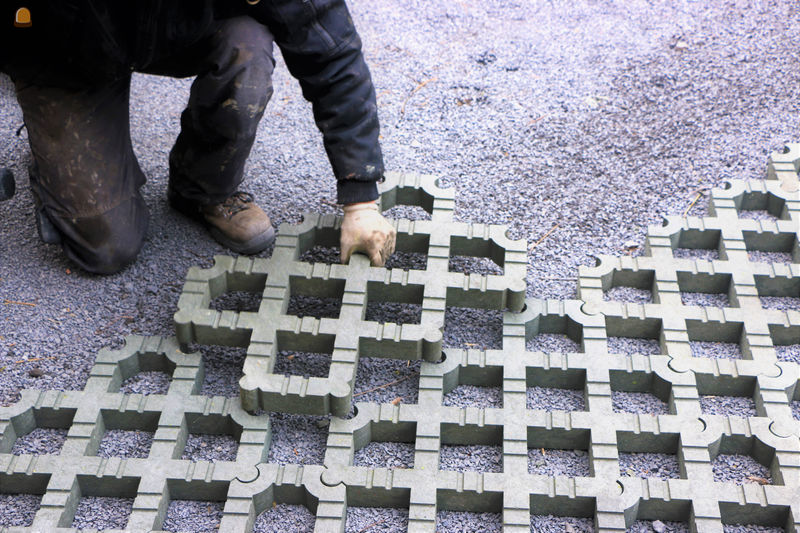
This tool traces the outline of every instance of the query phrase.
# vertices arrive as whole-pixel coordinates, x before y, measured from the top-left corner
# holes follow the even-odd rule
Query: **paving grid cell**
[[[170,500],[193,499],[224,502],[219,531],[250,531],[264,510],[302,505],[315,517],[314,532],[343,532],[349,508],[391,508],[408,517],[408,531],[432,532],[443,513],[477,513],[500,518],[503,531],[530,531],[535,518],[552,515],[576,524],[594,524],[594,531],[621,531],[646,521],[680,522],[701,533],[720,532],[729,524],[753,524],[793,531],[800,529],[800,422],[791,415],[800,398],[798,363],[778,360],[773,344],[796,345],[800,316],[796,310],[761,310],[759,296],[796,296],[798,215],[797,170],[800,166],[800,145],[771,157],[767,182],[733,182],[728,190],[714,191],[710,218],[682,220],[651,229],[645,257],[601,260],[597,268],[580,271],[581,300],[560,301],[526,300],[522,312],[504,312],[501,350],[440,348],[445,303],[438,300],[439,336],[419,328],[417,342],[377,347],[383,338],[359,337],[366,354],[421,360],[416,403],[357,402],[353,418],[330,417],[323,465],[267,464],[271,438],[269,415],[251,416],[232,398],[199,396],[203,381],[202,358],[181,352],[177,340],[133,337],[122,351],[100,353],[84,392],[25,391],[19,403],[0,410],[2,493],[44,494],[30,531],[68,528],[80,497],[134,498],[128,530],[148,531],[161,526]],[[258,260],[221,258],[207,276],[190,273],[184,297],[204,299],[231,290],[264,291],[258,315],[271,305],[289,303],[294,275],[302,294],[337,279],[344,317],[350,310],[347,286],[353,275],[390,284],[398,273],[357,264],[337,273],[337,265],[290,264],[278,297],[268,266]],[[260,329],[239,327],[259,316],[194,309],[195,318],[175,321],[180,341],[264,347]],[[194,417],[238,427],[240,444],[235,463],[178,460],[189,433],[209,433]],[[101,458],[92,454],[107,429],[149,429],[155,420],[154,443],[148,458]],[[572,450],[588,456],[588,475],[551,477],[528,472],[529,450]],[[503,468],[487,472],[443,470],[441,447],[471,445],[500,448]],[[657,453],[677,458],[677,479],[620,476],[620,456]],[[11,455],[14,439],[38,427],[69,429],[60,455]],[[714,463],[728,456],[748,456],[769,472],[769,483],[714,482]],[[403,466],[353,466],[356,452],[372,443],[400,443],[413,446],[413,460]],[[585,399],[585,411],[530,409],[526,404],[530,387],[576,391]],[[167,394],[125,395],[113,390],[137,372],[166,369],[173,376]],[[444,397],[461,386],[499,387],[502,400],[492,407],[445,405]],[[751,398],[757,416],[737,417],[702,413],[703,396]],[[786,220],[794,224],[794,263],[773,265],[747,261],[746,247],[786,249]],[[296,412],[298,397],[251,394],[247,364],[241,393],[244,407]],[[692,358],[689,342],[727,341],[737,335],[743,359]],[[275,333],[327,335],[336,325],[309,317],[294,319],[278,313]],[[614,286],[640,288],[642,270],[651,278],[652,303],[634,304],[603,300],[603,292]],[[655,338],[662,354],[609,353],[609,338]],[[726,277],[730,309],[682,305],[680,292],[719,293]],[[656,414],[615,409],[612,393],[636,394],[637,403],[650,394],[660,403]],[[671,249],[707,246],[710,227],[720,258],[712,262],[672,257]],[[539,352],[526,348],[537,335],[565,335],[571,341]],[[737,211],[763,209],[776,215],[777,221],[740,218]],[[388,183],[390,194],[432,196]],[[314,228],[324,232],[336,225],[317,217]],[[428,267],[441,259],[447,269],[447,256],[429,253]],[[343,323],[366,329],[379,327],[359,320]],[[300,231],[305,247],[320,243]],[[319,345],[284,348],[320,352]],[[422,301],[424,326],[432,303]],[[390,295],[402,299],[404,288]]]
[[[336,246],[342,217],[305,214],[303,224],[279,227],[274,251],[269,259],[216,257],[212,269],[190,268],[175,318],[177,337],[181,343],[217,344],[247,347],[244,376],[240,382],[243,407],[252,412],[268,406],[273,410],[344,416],[349,410],[353,392],[352,387],[360,355],[434,361],[441,357],[445,308],[458,307],[519,311],[524,305],[526,265],[526,242],[509,240],[504,226],[454,222],[452,216],[455,203],[453,190],[438,188],[436,177],[411,174],[388,174],[381,188],[381,211],[400,205],[419,206],[431,214],[431,220],[395,220],[398,252],[426,253],[427,259],[425,270],[371,267],[365,256],[354,255],[348,265],[301,262],[302,254],[316,246]],[[297,376],[274,372],[277,355],[285,349],[330,354],[331,364],[328,376]],[[366,321],[366,310],[370,301],[421,305],[419,324]],[[298,295],[341,300],[338,316],[299,317],[289,313],[289,303]],[[258,312],[211,309],[210,303],[231,290],[262,293]],[[463,256],[490,258],[503,269],[503,275],[450,272],[451,257]]]

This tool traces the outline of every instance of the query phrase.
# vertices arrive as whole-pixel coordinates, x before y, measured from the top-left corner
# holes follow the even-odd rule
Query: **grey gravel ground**
[[[668,414],[669,410],[668,404],[651,393],[612,391],[612,405],[615,412],[623,412],[658,415],[661,414]]]
[[[242,368],[247,349],[216,346],[195,347],[202,355],[205,375],[201,390],[201,394],[208,396],[219,395],[229,397],[239,397],[238,383],[243,374]]]
[[[558,410],[571,411],[582,411],[586,409],[584,390],[578,390],[533,386],[527,388],[526,406],[530,409],[540,409],[548,411]]]
[[[742,354],[740,345],[736,343],[713,342],[703,341],[690,341],[690,346],[693,357],[713,358],[732,359],[742,359]]]
[[[644,289],[640,289],[632,287],[618,286],[619,287],[614,287],[604,292],[603,299],[607,301],[613,301],[629,303],[647,303],[652,302],[652,291]]]
[[[414,445],[410,443],[380,442],[371,442],[354,453],[354,466],[395,469],[393,468],[412,468],[414,463]]]
[[[446,532],[473,533],[500,533],[502,530],[502,515],[499,513],[478,513],[455,511],[441,511],[437,513],[436,531]]]
[[[302,415],[293,415],[281,413],[269,413],[272,432],[272,440],[267,461],[282,464],[315,464],[319,465],[323,463],[328,431],[329,417]]]
[[[96,529],[100,530],[111,529],[125,529],[133,508],[134,498],[96,497],[83,497],[80,501],[76,509],[72,527],[79,529]]]
[[[774,252],[752,251],[748,253],[748,257],[751,262],[772,263],[793,263],[791,253],[785,252]]]
[[[502,446],[480,445],[472,445],[468,446],[460,445],[450,445],[442,444],[440,450],[440,461],[439,466],[441,470],[448,470],[462,472],[503,472],[502,451]]]
[[[25,527],[31,525],[36,513],[40,507],[42,496],[33,494],[0,494],[0,526],[7,527]]]
[[[526,351],[540,351],[546,353],[579,353],[583,351],[579,343],[564,334],[554,334],[547,333],[543,334],[539,334],[533,337],[526,342]]]
[[[442,402],[444,406],[473,407],[484,408],[502,408],[503,404],[502,388],[498,387],[487,387],[471,385],[460,385],[444,396]]]
[[[795,137],[800,110],[795,53],[800,43],[800,6],[789,0],[754,2],[544,2],[524,3],[504,1],[433,3],[416,0],[377,2],[353,0],[349,4],[361,33],[378,95],[387,168],[435,173],[458,190],[458,219],[511,224],[512,236],[536,242],[554,227],[553,233],[529,250],[529,295],[563,299],[574,296],[578,264],[593,264],[592,254],[618,254],[628,240],[642,241],[647,225],[687,209],[698,187],[719,184],[725,179],[763,176],[766,155]],[[149,236],[138,261],[119,275],[97,278],[75,270],[55,247],[38,243],[33,226],[31,197],[25,186],[25,168],[30,160],[26,135],[13,136],[22,119],[6,79],[0,80],[0,162],[13,168],[21,185],[17,197],[0,205],[0,299],[35,305],[0,305],[0,405],[15,402],[22,387],[81,389],[99,348],[119,346],[126,333],[171,335],[172,317],[187,268],[194,264],[209,266],[214,253],[226,253],[200,229],[167,209],[165,199],[168,151],[178,131],[178,116],[187,98],[190,81],[135,75],[132,88],[131,127],[134,147],[148,182],[143,191],[152,214]],[[258,196],[276,223],[299,221],[301,210],[333,211],[334,186],[308,106],[278,56],[273,96],[246,172],[246,187]],[[219,348],[204,355],[207,374],[202,393],[235,396],[243,351]],[[394,391],[364,394],[362,400],[386,401],[413,396],[410,378]],[[396,254],[388,263],[395,268],[425,265],[422,254]],[[464,320],[461,332],[448,328],[449,342],[472,343],[473,325]],[[675,257],[713,258],[717,251],[675,250]],[[751,260],[791,261],[788,254],[750,253]],[[461,529],[472,530],[485,519],[472,516]],[[707,211],[702,199],[688,213],[699,216]],[[202,530],[200,518],[189,513],[191,530]],[[302,449],[319,446],[319,439],[304,437]],[[36,365],[46,372],[40,378],[28,374]],[[338,249],[328,251],[330,263],[338,260]],[[43,355],[54,359],[27,361]]]
[[[619,452],[620,475],[631,477],[670,479],[679,479],[679,468],[677,455],[673,454],[655,453],[629,453]]]
[[[780,345],[775,347],[776,353],[777,358],[781,361],[800,363],[800,344],[795,344],[791,345]]]
[[[719,454],[712,462],[712,468],[714,480],[718,482],[732,482],[738,485],[753,483],[759,483],[759,479],[763,479],[772,484],[772,478],[768,467],[762,465],[749,455],[733,454]]]
[[[22,455],[26,454],[39,455],[58,455],[66,440],[67,430],[63,429],[39,428],[35,428],[29,433],[17,438],[12,447],[11,453],[14,455]]]
[[[552,477],[556,476],[577,477],[586,477],[590,476],[590,472],[589,453],[583,450],[570,450],[531,448],[528,453],[528,470],[530,474],[544,475]]]
[[[717,293],[681,292],[681,300],[684,305],[690,306],[713,307],[730,307],[730,302],[727,294],[721,293]]]
[[[654,521],[647,521],[641,520],[635,522],[627,529],[626,533],[689,533],[689,528],[687,524],[683,522],[663,521],[656,520]]]
[[[680,259],[690,259],[710,261],[717,260],[719,259],[719,254],[718,250],[700,249],[677,248],[673,250],[673,257]]]
[[[502,312],[477,309],[454,307],[447,307],[445,313],[444,336],[443,347],[482,349],[502,349]]]
[[[764,297],[760,297],[761,304],[764,309],[791,310],[800,310],[800,298],[787,296],[781,297]]]
[[[417,403],[419,394],[419,374],[421,366],[421,361],[406,361],[373,357],[361,357],[359,361],[354,388],[354,402],[371,402],[384,403],[391,402],[399,398],[402,403],[409,404]]]
[[[743,219],[747,219],[765,221],[777,221],[779,218],[773,214],[766,210],[743,210],[738,213],[739,218]]]
[[[230,291],[222,294],[211,301],[209,307],[218,311],[229,310],[239,312],[247,311],[248,312],[257,312],[263,295],[259,292],[237,291]]]
[[[155,394],[167,394],[171,381],[171,376],[165,372],[157,371],[145,371],[137,374],[123,381],[119,390],[124,393],[129,394],[140,394],[144,395]]]
[[[145,431],[133,430],[107,430],[100,443],[96,455],[102,457],[147,458],[154,439],[154,433]]]
[[[222,518],[223,506],[222,502],[191,500],[172,500],[167,509],[167,513],[161,528],[165,531],[175,532],[191,531],[195,533],[215,533],[218,529]]]
[[[304,505],[276,504],[271,508],[261,513],[257,518],[254,524],[253,533],[282,533],[287,532],[308,533],[312,533],[315,525],[315,517]]]
[[[563,517],[550,515],[531,515],[531,531],[537,533],[563,533],[571,527],[575,533],[591,533],[595,532],[593,520],[588,518]]]
[[[757,412],[755,403],[752,398],[747,397],[700,395],[700,403],[703,414],[709,414],[727,416],[737,416],[742,417],[757,416]]]
[[[790,401],[790,406],[792,413],[793,417],[798,420],[800,420],[800,401],[792,401],[791,403]]]
[[[785,533],[785,529],[781,527],[765,526],[761,526],[756,524],[742,525],[738,524],[734,525],[727,524],[723,526],[723,533]]]
[[[408,509],[380,508],[348,507],[345,528],[345,533],[401,533],[407,531],[409,516]]]
[[[627,337],[608,337],[607,342],[609,353],[614,354],[620,354],[631,355],[635,354],[650,355],[656,355],[661,354],[661,347],[659,341],[654,339]]]
[[[207,461],[211,462],[222,461],[235,461],[237,456],[239,441],[232,436],[228,435],[189,434],[181,459],[187,459],[194,462],[201,461]]]

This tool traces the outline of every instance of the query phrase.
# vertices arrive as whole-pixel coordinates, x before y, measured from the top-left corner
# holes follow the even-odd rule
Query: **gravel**
[[[135,430],[121,430],[115,429],[106,431],[98,447],[97,456],[104,457],[147,458],[154,439],[154,433],[145,431]]]
[[[341,310],[342,302],[342,298],[320,297],[301,295],[291,295],[286,313],[287,315],[295,315],[301,318],[307,316],[318,318],[338,318]]]
[[[282,464],[312,464],[319,465],[323,464],[328,432],[329,417],[302,415],[293,415],[281,413],[269,413],[272,432],[272,439],[267,462]]]
[[[787,296],[781,297],[764,297],[760,297],[761,304],[764,309],[789,310],[796,310],[800,311],[800,297],[791,297]]]
[[[13,445],[11,452],[14,455],[58,455],[66,440],[68,431],[64,429],[40,428],[35,428],[29,433],[17,438]]]
[[[274,374],[295,375],[307,377],[327,377],[329,373],[332,358],[331,354],[287,351],[282,351],[277,353],[277,357],[273,371]]]
[[[691,306],[712,307],[730,307],[730,302],[727,294],[721,293],[681,292],[681,300],[683,305]]]
[[[487,349],[502,349],[502,311],[454,307],[447,307],[445,313],[444,336],[444,347],[456,348]]]
[[[229,310],[239,312],[257,312],[261,302],[262,296],[261,292],[237,291],[230,291],[222,294],[211,301],[209,307],[214,310],[219,311]]]
[[[565,517],[549,515],[531,515],[531,531],[538,533],[564,533],[570,527],[577,533],[591,533],[595,532],[593,519],[587,518]]]
[[[690,346],[693,357],[731,359],[742,359],[741,346],[737,343],[712,342],[704,341],[690,341]]]
[[[243,374],[243,366],[246,353],[246,348],[237,348],[217,346],[201,346],[196,348],[201,351],[205,374],[201,394],[207,396],[239,397],[239,381]],[[194,352],[194,348],[189,348]]]
[[[571,478],[580,477],[590,477],[590,465],[588,452],[581,450],[546,449],[542,448],[531,448],[528,452],[528,472],[532,474],[550,476],[550,477],[561,476],[566,476]]]
[[[424,220],[431,220],[431,214],[429,213],[423,208],[419,206],[398,205],[383,211],[383,216],[390,219]]]
[[[793,417],[797,420],[800,420],[800,401],[792,401],[791,403],[790,401],[790,406],[792,413]]]
[[[673,250],[673,257],[680,259],[690,259],[710,261],[717,260],[720,258],[718,249],[699,249],[677,248]]]
[[[651,393],[643,392],[634,392],[612,391],[612,404],[614,412],[622,412],[657,415],[669,413],[669,409],[668,404]]]
[[[28,494],[0,494],[0,526],[7,527],[26,527],[31,525],[40,507],[42,495]]]
[[[617,286],[619,287],[614,287],[604,292],[603,297],[604,301],[613,301],[629,303],[649,303],[653,301],[652,296],[652,292],[649,290],[623,286]]]
[[[365,315],[365,320],[382,323],[409,324],[421,324],[422,310],[421,304],[411,304],[391,302],[368,302]]]
[[[669,479],[676,479],[680,478],[679,471],[678,459],[676,454],[652,453],[627,453],[619,452],[620,475],[629,477],[656,478],[664,480]]]
[[[745,525],[735,524],[725,524],[723,527],[723,533],[785,533],[786,530],[782,527],[762,526],[754,524]]]
[[[618,354],[631,355],[635,354],[650,355],[656,355],[661,354],[661,346],[659,341],[655,339],[627,337],[608,337],[607,344],[609,353],[614,354]]]
[[[401,533],[407,531],[409,516],[409,511],[406,509],[384,508],[348,507],[347,512],[345,528],[345,533]]]
[[[715,482],[732,482],[738,485],[750,483],[758,483],[760,478],[772,483],[772,478],[768,467],[762,465],[749,455],[733,454],[719,454],[712,462],[712,469]]]
[[[195,533],[216,533],[219,527],[222,518],[224,502],[193,500],[172,500],[168,506],[166,516],[161,527],[164,531],[176,532],[181,531],[191,531]]]
[[[452,445],[442,444],[440,451],[440,470],[446,470],[462,472],[503,472],[502,451],[502,446],[480,445]]]
[[[503,395],[501,387],[487,387],[471,385],[459,385],[449,393],[443,397],[443,406],[455,406],[463,408],[469,407],[486,408],[502,408],[503,404]]]
[[[533,386],[527,388],[526,405],[528,409],[541,409],[547,411],[561,410],[566,411],[584,411],[586,408],[584,390],[579,390],[543,387]]]
[[[788,362],[800,363],[800,344],[795,344],[791,345],[781,345],[775,346],[776,356],[778,360]]]
[[[565,334],[552,334],[547,333],[543,334],[539,334],[526,341],[526,351],[540,351],[546,353],[579,353],[583,352],[580,343],[573,340]]]
[[[468,274],[491,275],[503,275],[504,269],[492,260],[484,257],[458,256],[451,256],[449,260],[449,265],[448,270],[451,272],[458,272]]]
[[[137,374],[123,381],[120,387],[119,391],[126,394],[140,394],[144,395],[157,394],[167,394],[171,381],[171,375],[160,371],[145,371]]]
[[[313,533],[315,522],[315,516],[304,505],[278,504],[274,504],[271,508],[261,513],[256,519],[253,530],[254,533],[284,533],[289,531],[299,533]]]
[[[237,456],[239,441],[231,435],[190,434],[187,438],[186,444],[182,454],[181,459],[191,460],[192,462],[203,461],[215,462],[218,461],[235,461]]]
[[[437,514],[436,531],[448,532],[471,533],[501,533],[503,529],[502,526],[502,515],[499,513],[478,513],[458,511],[439,511]]]
[[[770,221],[774,222],[780,219],[774,215],[766,210],[743,210],[738,213],[739,219],[747,219],[763,221]]]
[[[432,173],[457,190],[457,219],[511,225],[511,236],[537,244],[528,251],[528,295],[545,298],[572,298],[576,278],[578,265],[594,265],[593,254],[619,254],[626,241],[642,242],[647,227],[668,214],[681,214],[695,197],[694,190],[730,179],[763,177],[766,155],[797,135],[800,87],[793,76],[800,37],[797,3],[787,0],[732,4],[727,2],[551,2],[534,5],[503,0],[446,3],[350,0],[350,8],[361,33],[379,98],[386,168]],[[2,205],[0,227],[0,299],[36,305],[3,305],[0,355],[0,405],[15,403],[22,388],[73,390],[83,388],[98,349],[120,346],[125,334],[170,335],[180,289],[189,265],[211,266],[212,255],[227,252],[207,236],[204,230],[167,209],[165,200],[168,153],[179,128],[179,118],[191,81],[134,75],[131,94],[131,126],[134,149],[149,183],[142,190],[152,213],[148,237],[137,262],[118,275],[99,277],[77,272],[56,247],[40,244],[33,229],[32,202],[24,174],[30,159],[26,134],[13,135],[22,118],[6,79],[0,81],[0,162],[15,171],[20,187],[16,197]],[[333,212],[334,183],[308,106],[279,56],[274,82],[276,93],[263,121],[246,173],[245,188],[256,194],[276,224],[299,221],[303,210]],[[236,397],[243,350],[214,348],[204,355],[207,374],[202,393]],[[414,378],[361,398],[370,401],[412,400]],[[425,268],[425,254],[397,253],[388,262],[394,268]],[[473,324],[465,321],[459,330],[448,328],[448,342],[473,342]],[[469,515],[465,524],[452,530],[484,530],[481,515]],[[675,256],[711,258],[716,250],[675,251]],[[708,209],[701,199],[687,213],[702,217]],[[195,532],[205,528],[199,517],[192,517],[187,527]],[[299,442],[301,451],[320,444],[312,438]],[[338,249],[326,250],[330,262],[338,262]],[[766,260],[773,256],[751,251],[751,259]],[[37,365],[45,372],[40,378],[28,374]],[[28,361],[45,354],[55,359]]]
[[[419,389],[419,375],[421,367],[421,361],[410,361],[372,357],[360,357],[355,381],[353,402],[364,402],[387,403],[400,398],[401,403],[410,404],[418,403]]]
[[[770,263],[791,263],[793,262],[791,253],[785,252],[774,252],[750,251],[748,253],[748,257],[751,262]]]
[[[638,520],[631,525],[626,532],[627,533],[689,533],[689,528],[687,524],[683,522],[663,521],[656,520],[654,521],[650,521]]]
[[[391,469],[400,468],[413,468],[415,447],[412,443],[380,442],[371,442],[354,453],[354,466],[378,468],[387,468]]]
[[[72,524],[72,528],[83,529],[95,529],[99,530],[112,529],[125,529],[130,515],[133,509],[134,498],[96,497],[83,497],[79,501]]]
[[[701,409],[703,414],[745,417],[757,416],[757,412],[755,403],[753,399],[749,397],[728,396],[706,395],[700,395],[700,401]]]

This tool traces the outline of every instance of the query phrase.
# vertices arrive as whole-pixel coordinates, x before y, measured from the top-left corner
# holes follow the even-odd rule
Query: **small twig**
[[[691,209],[703,195],[703,193],[709,189],[705,187],[702,187],[692,192],[696,193],[695,197],[683,213],[682,217],[686,217],[688,213]]]
[[[548,116],[547,114],[543,114],[538,117],[531,120],[526,124],[526,127],[529,127],[539,122]]]
[[[19,364],[29,362],[33,362],[45,360],[49,360],[56,359],[56,357],[54,356],[50,356],[48,357],[36,357],[28,359],[23,359],[15,361],[14,360],[14,364]]]
[[[430,78],[424,81],[419,83],[409,94],[404,101],[401,107],[400,114],[402,117],[405,112],[406,105],[411,98],[418,92],[430,83],[439,80],[435,76],[434,78]]]
[[[542,236],[539,240],[529,247],[531,250],[535,248],[539,245],[546,239],[560,226],[557,222],[551,229]]]
[[[378,386],[368,390],[357,393],[353,395],[354,398],[368,393],[388,387],[396,384],[406,380],[420,373],[415,372],[411,374],[395,381]]]
[[[36,306],[36,304],[27,302],[8,300],[7,299],[3,301],[5,305],[18,305],[34,307]]]
[[[385,522],[385,519],[381,519],[368,525],[357,531],[359,532],[356,533],[362,533],[368,530],[377,525],[379,525],[384,522]]]

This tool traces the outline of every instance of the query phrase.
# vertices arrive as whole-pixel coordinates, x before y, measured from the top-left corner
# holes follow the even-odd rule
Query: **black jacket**
[[[16,1],[0,0],[0,69],[27,83],[48,85],[84,87],[128,75],[132,70],[144,70],[150,62],[176,48],[183,47],[208,35],[216,20],[234,16],[249,15],[268,27],[274,36],[291,74],[299,80],[305,98],[312,103],[315,121],[323,135],[324,144],[336,178],[340,180],[339,197],[341,202],[371,200],[377,196],[375,182],[381,178],[384,170],[380,145],[375,90],[361,50],[361,43],[344,0],[262,0],[254,5],[242,0],[31,0],[23,3],[30,9],[32,25],[28,28],[13,27],[14,14],[20,3]]]

